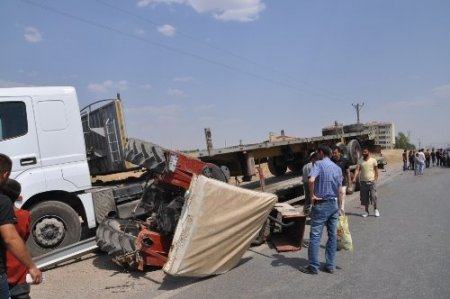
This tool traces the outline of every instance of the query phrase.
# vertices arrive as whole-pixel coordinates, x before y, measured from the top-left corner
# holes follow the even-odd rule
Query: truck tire
[[[288,169],[293,172],[300,174],[302,174],[302,165],[298,162],[296,163],[291,163],[287,165]]]
[[[277,157],[269,157],[268,162],[268,166],[269,170],[272,174],[276,176],[280,176],[285,174],[287,170],[287,165],[283,157],[279,156],[275,156]]]
[[[118,219],[107,219],[98,226],[96,233],[96,242],[100,249],[108,254],[116,264],[131,270],[137,270],[137,262],[133,259],[120,259],[121,256],[125,256],[130,253],[134,252],[136,249],[136,240],[141,228],[139,222],[134,220]]]
[[[358,161],[362,155],[362,152],[361,147],[358,141],[359,140],[353,139],[348,142],[347,146],[349,154],[349,161],[353,164],[357,164],[358,162]]]
[[[70,245],[79,241],[81,236],[81,223],[80,218],[76,211],[66,203],[55,201],[45,201],[35,206],[30,210],[31,214],[31,234],[27,241],[27,246],[30,253],[33,257],[41,255],[56,248]]]
[[[344,158],[349,160],[350,159],[349,156],[349,150],[347,146],[342,142],[338,142],[337,144],[336,142],[336,145],[340,150]]]
[[[342,134],[343,133],[342,128],[343,127],[333,127],[331,128],[323,128],[322,131],[322,136],[326,136]]]
[[[227,182],[228,182],[228,180],[227,176],[224,172],[221,167],[220,167],[215,164],[211,163],[207,163],[202,172],[202,174],[206,176],[220,181]]]
[[[343,128],[344,133],[355,133],[360,132],[364,130],[364,125],[360,123],[358,124],[356,124],[344,125]]]

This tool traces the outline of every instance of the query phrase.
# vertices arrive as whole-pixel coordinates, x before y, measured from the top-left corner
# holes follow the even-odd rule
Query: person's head
[[[367,159],[370,155],[370,153],[367,147],[364,147],[362,150],[362,155],[364,159]]]
[[[317,149],[318,159],[321,160],[326,157],[330,157],[331,151],[330,147],[326,145],[319,145]]]
[[[7,155],[0,153],[0,186],[2,186],[5,184],[9,177],[12,167],[12,162],[10,158]]]
[[[317,153],[314,151],[310,153],[308,159],[308,161],[314,163],[317,159]]]
[[[14,202],[21,199],[21,186],[19,182],[13,179],[8,179],[4,186],[2,188],[2,192],[10,198],[12,202]]]
[[[342,156],[342,152],[340,148],[338,146],[334,146],[332,149],[332,157],[336,160],[340,160],[341,156]]]
[[[404,153],[408,152],[406,151],[408,150],[404,149]]]

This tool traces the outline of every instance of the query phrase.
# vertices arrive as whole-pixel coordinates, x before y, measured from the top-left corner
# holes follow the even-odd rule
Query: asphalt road
[[[346,205],[354,246],[354,252],[337,252],[337,271],[333,275],[322,272],[312,277],[298,271],[298,267],[307,264],[307,250],[280,254],[266,245],[252,248],[245,254],[240,265],[225,274],[203,279],[169,277],[159,269],[145,272],[128,272],[112,263],[106,254],[90,254],[77,261],[69,262],[44,273],[45,280],[43,284],[32,287],[31,298],[160,298],[302,298],[450,298],[450,168],[427,169],[424,176],[415,178],[410,170],[398,176],[400,166],[389,165],[387,172],[381,172],[382,180],[378,188],[380,217],[360,218],[359,193],[352,194]],[[324,249],[320,249],[323,262]]]
[[[137,298],[313,298],[450,298],[450,169],[446,168],[427,168],[424,176],[416,177],[409,171],[396,176],[380,185],[378,189],[379,206],[381,217],[377,218],[372,215],[367,218],[360,217],[361,210],[357,193],[348,200],[346,208],[353,240],[354,252],[338,252],[336,274],[321,273],[313,276],[304,274],[298,271],[298,267],[307,264],[307,250],[280,254],[265,245],[250,250],[244,257],[240,265],[228,273],[214,277],[200,280],[196,279],[165,277],[158,288],[141,293]],[[323,262],[323,248],[320,255]]]

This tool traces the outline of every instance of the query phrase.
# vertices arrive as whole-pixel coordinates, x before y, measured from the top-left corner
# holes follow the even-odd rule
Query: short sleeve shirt
[[[328,158],[324,158],[324,159],[316,162],[313,167],[310,173],[310,177],[315,177],[314,192],[317,197],[324,199],[334,197],[338,197],[339,190],[342,185],[342,172],[340,168]]]
[[[360,181],[368,182],[372,182],[375,181],[375,169],[377,166],[377,162],[375,158],[370,157],[367,161],[362,158],[359,160],[358,164],[360,168]]]
[[[346,173],[350,166],[350,164],[349,160],[343,157],[340,158],[342,159],[335,161],[337,160],[332,159],[332,160],[335,164],[341,168],[342,173],[343,177],[342,182],[342,186],[347,186],[347,178]]]
[[[0,225],[11,224],[15,224],[16,220],[14,212],[12,203],[8,196],[7,196],[0,191]],[[0,274],[6,273],[6,253],[7,249],[3,239],[0,237]]]

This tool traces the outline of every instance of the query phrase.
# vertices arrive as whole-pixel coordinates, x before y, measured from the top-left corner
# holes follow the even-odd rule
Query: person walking
[[[346,196],[347,190],[351,190],[350,166],[350,163],[348,159],[344,157],[340,147],[334,146],[332,150],[332,157],[331,159],[336,165],[340,167],[343,175],[342,186],[342,211],[345,211],[345,206]]]
[[[426,162],[426,157],[424,151],[424,149],[420,149],[418,153],[418,175],[422,175],[424,174],[424,170]]]
[[[305,267],[298,268],[302,273],[309,274],[318,274],[320,265],[319,256],[320,242],[324,226],[327,227],[328,238],[325,250],[325,264],[323,271],[331,274],[334,273],[335,267],[336,248],[337,240],[337,223],[342,203],[342,195],[341,191],[342,183],[342,170],[334,163],[330,159],[331,150],[328,146],[320,145],[317,150],[318,158],[320,160],[316,162],[310,173],[309,184],[311,195],[312,210],[311,211],[310,234],[310,238],[308,250],[308,256],[309,264]]]
[[[7,156],[0,153],[0,236],[1,240],[0,245],[0,299],[9,299],[9,288],[7,279],[6,264],[6,251],[8,250],[24,265],[31,276],[34,284],[40,284],[42,281],[42,273],[35,265],[22,239],[19,235],[14,225],[15,221],[14,213],[11,201],[1,190],[7,181],[12,168],[12,160]]]
[[[311,152],[309,156],[309,162],[303,166],[302,173],[302,178],[304,194],[305,200],[303,212],[307,217],[310,213],[311,209],[311,195],[309,189],[309,175],[312,168],[317,158],[316,152]]]
[[[10,290],[9,289],[10,299],[30,299],[30,285],[26,281],[27,268],[17,260],[11,252],[7,251],[7,277]],[[15,226],[17,231],[24,242],[26,242],[30,234],[30,229],[31,215],[29,211],[23,209],[19,209],[14,206],[15,201],[22,199],[21,192],[21,187],[20,183],[13,179],[9,179],[3,188],[3,193],[8,196],[13,204],[15,216],[17,220]]]
[[[429,150],[430,149],[426,149],[425,153],[424,151],[425,158],[425,162],[426,168],[429,168],[430,166],[431,158],[431,154]]]
[[[410,170],[415,170],[415,163],[414,165],[415,154],[413,150],[410,150],[409,153],[409,160]]]
[[[405,148],[403,154],[402,152],[403,166],[403,171],[406,171],[408,168],[408,161],[407,163],[408,159],[407,151]]]
[[[358,162],[353,181],[356,182],[356,178],[360,177],[359,178],[360,186],[360,198],[361,204],[365,207],[365,211],[360,215],[363,217],[369,216],[369,204],[372,204],[374,208],[374,213],[375,217],[379,217],[380,215],[378,208],[377,201],[377,196],[376,183],[378,179],[378,170],[377,163],[376,159],[372,158],[367,148],[363,148],[362,153],[362,158]]]
[[[431,158],[432,166],[434,167],[436,164],[436,153],[434,148],[432,148],[431,154]]]

